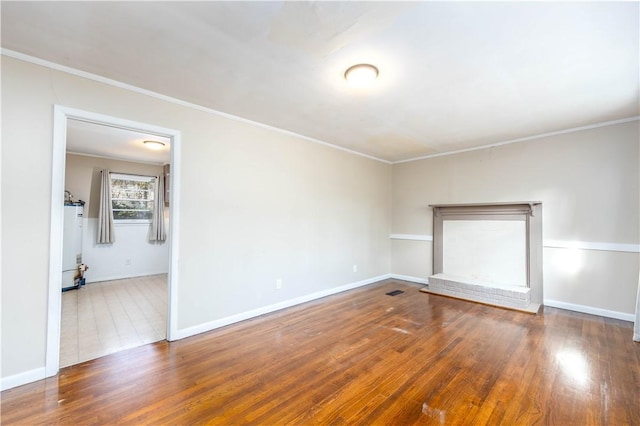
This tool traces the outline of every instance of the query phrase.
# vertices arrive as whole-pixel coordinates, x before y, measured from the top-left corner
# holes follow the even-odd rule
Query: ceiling
[[[639,2],[163,2],[2,2],[1,42],[3,48],[123,82],[188,102],[286,130],[389,161],[395,161],[460,150],[639,115]],[[346,85],[343,75],[347,67],[361,62],[376,64],[381,74],[371,90],[355,90]]]
[[[170,163],[170,146],[171,142],[170,138],[146,134],[120,128],[72,119],[67,119],[67,131],[66,148],[68,152],[130,161],[164,165]],[[165,146],[157,150],[152,150],[143,143],[147,140],[162,142]]]

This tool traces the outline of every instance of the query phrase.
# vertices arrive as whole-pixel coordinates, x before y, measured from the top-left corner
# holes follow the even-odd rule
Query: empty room
[[[640,2],[388,2],[316,1],[115,2],[1,1],[1,419],[2,424],[375,424],[640,425]]]

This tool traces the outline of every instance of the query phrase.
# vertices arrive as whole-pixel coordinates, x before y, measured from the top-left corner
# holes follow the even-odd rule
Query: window
[[[147,176],[141,176],[111,173],[111,184],[112,206],[114,221],[120,221],[151,222],[154,206],[154,191],[155,177]]]

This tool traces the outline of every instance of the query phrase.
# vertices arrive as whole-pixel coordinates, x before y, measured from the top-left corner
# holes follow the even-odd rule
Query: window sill
[[[151,225],[151,221],[149,220],[136,220],[132,219],[130,220],[114,220],[114,224],[115,226],[122,225]]]

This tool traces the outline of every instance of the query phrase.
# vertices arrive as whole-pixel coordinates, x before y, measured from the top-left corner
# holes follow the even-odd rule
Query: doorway
[[[171,202],[169,206],[169,233],[167,242],[169,254],[169,269],[166,280],[166,339],[172,341],[176,335],[176,315],[177,269],[177,244],[179,232],[178,220],[180,193],[179,175],[180,165],[179,159],[180,135],[179,131],[142,123],[55,105],[54,110],[54,127],[52,177],[50,264],[49,277],[49,303],[47,332],[46,377],[56,375],[60,367],[60,352],[62,300],[60,273],[62,269],[62,237],[65,182],[65,168],[67,149],[67,131],[69,120],[91,123],[112,128],[168,138],[171,147],[170,154],[171,171],[169,184],[171,188]]]
[[[170,153],[171,141],[167,138],[99,124],[67,119],[65,182],[65,217],[63,245],[63,271],[60,352],[60,367],[68,366],[141,345],[166,339],[167,270],[169,257],[168,242],[163,238],[159,241],[152,240],[152,221],[161,217],[163,226],[168,220],[168,204],[170,192],[164,191],[166,177],[170,167]],[[112,191],[115,240],[109,244],[99,244],[97,240],[101,193],[102,170],[108,170]],[[166,226],[162,227],[162,236],[167,237]],[[73,278],[77,276],[82,285],[78,286]]]

